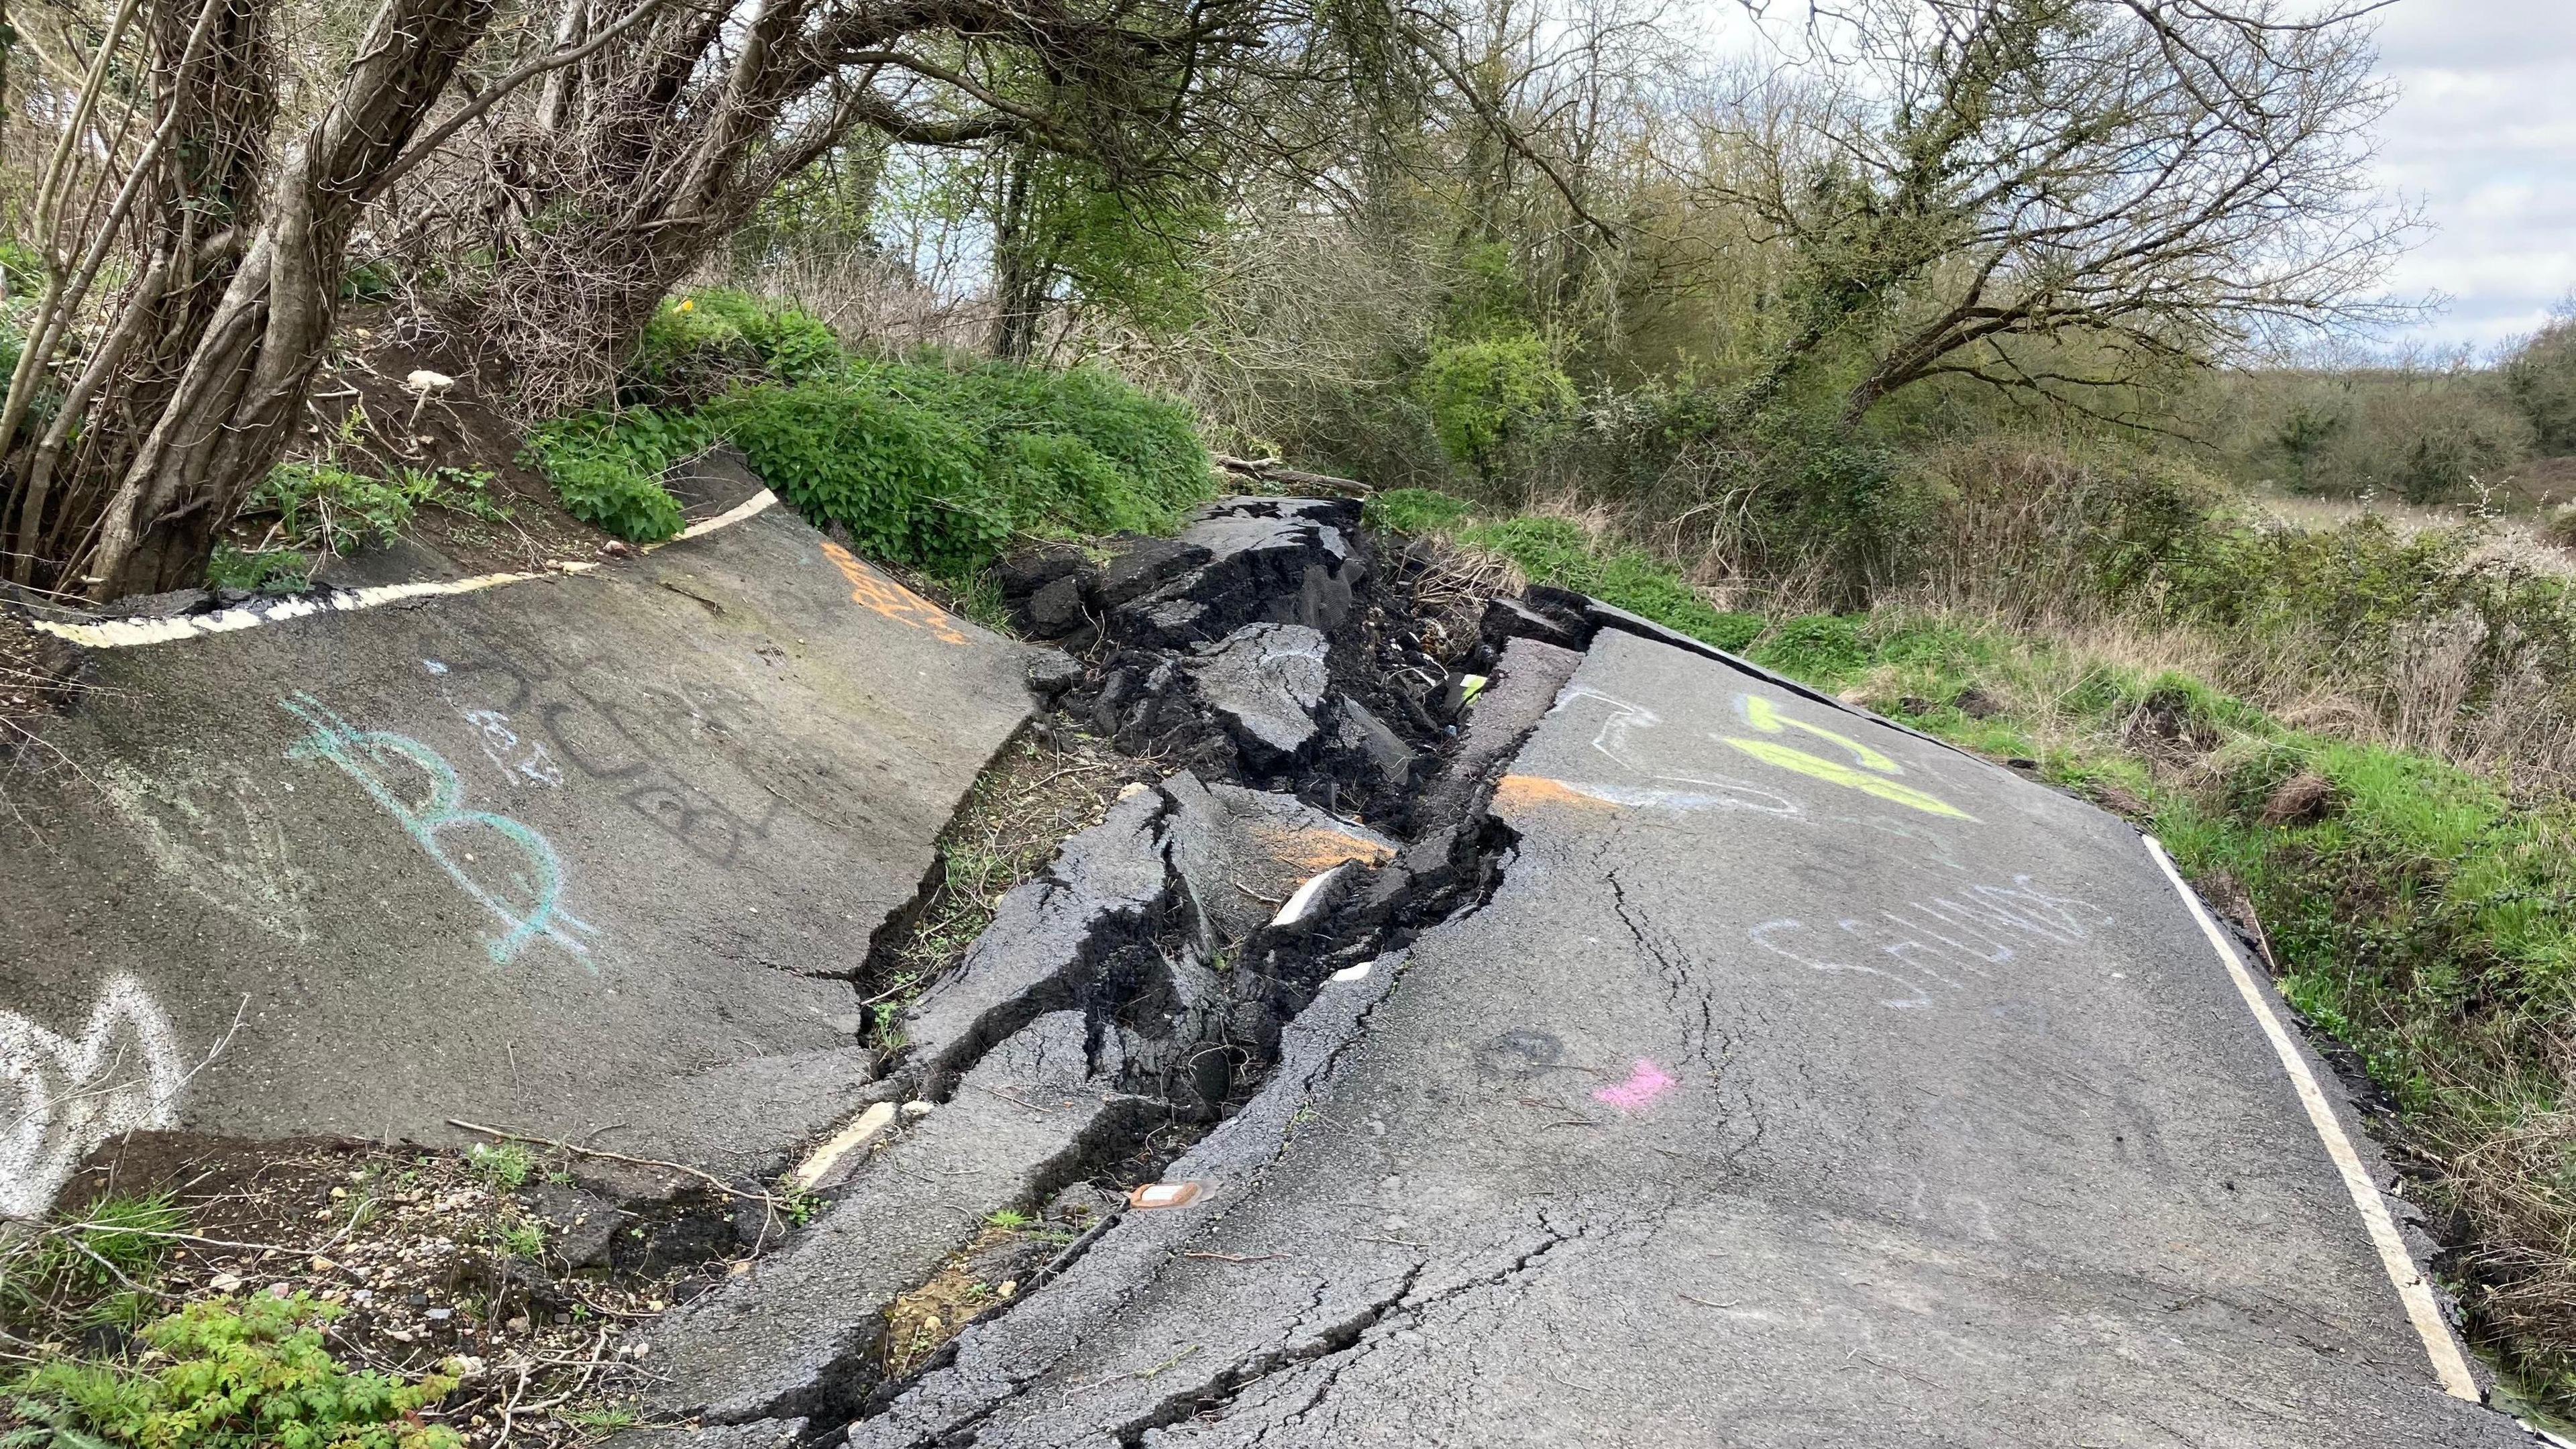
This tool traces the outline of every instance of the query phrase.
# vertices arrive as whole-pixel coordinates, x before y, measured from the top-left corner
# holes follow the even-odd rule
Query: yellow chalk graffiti
[[[1770,700],[1747,693],[1738,697],[1738,709],[1748,724],[1766,734],[1779,734],[1793,728],[1834,743],[1850,753],[1859,768],[1773,740],[1723,737],[1728,744],[1764,762],[1927,813],[1973,821],[1974,817],[1929,793],[1886,777],[1903,773],[1901,765],[1888,755],[1833,731],[1783,715]]]

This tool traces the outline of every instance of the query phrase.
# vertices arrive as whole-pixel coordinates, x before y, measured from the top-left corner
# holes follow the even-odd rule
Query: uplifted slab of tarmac
[[[2243,985],[2137,835],[2109,816],[1982,763],[1725,665],[1624,633],[1603,632],[1494,799],[1520,843],[1490,904],[1424,934],[1410,951],[1316,1001],[1318,1040],[1180,1174],[1204,1179],[1195,1202],[1119,1225],[1061,1280],[958,1340],[955,1359],[852,1428],[855,1446],[1516,1445],[2371,1446],[2528,1444],[2509,1419],[2467,1401],[2447,1328],[2410,1325],[2404,1294],[2425,1292],[2403,1250],[2383,1258],[2318,1128],[2341,1130],[2330,1077],[2307,1104],[2257,1013],[2269,991]]]
[[[915,896],[958,799],[1029,712],[1024,650],[922,601],[777,507],[633,560],[566,575],[98,652],[89,695],[0,777],[0,1063],[29,1104],[0,1144],[0,1211],[37,1211],[83,1152],[127,1128],[441,1139],[456,1118],[734,1171],[759,1169],[844,1113],[865,1069],[850,985],[877,929]]]

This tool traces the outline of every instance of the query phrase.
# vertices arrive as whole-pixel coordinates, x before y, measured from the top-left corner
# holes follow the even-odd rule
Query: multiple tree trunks
[[[325,107],[270,163],[276,65],[266,0],[207,0],[204,5],[155,5],[150,18],[159,124],[139,170],[145,262],[110,314],[116,319],[44,434],[13,453],[6,519],[18,579],[102,598],[200,582],[217,533],[286,448],[334,325],[351,230],[492,18],[492,0],[387,0]]]

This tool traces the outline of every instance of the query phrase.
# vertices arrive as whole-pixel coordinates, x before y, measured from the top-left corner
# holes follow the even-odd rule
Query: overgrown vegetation
[[[531,432],[527,449],[576,516],[629,540],[654,541],[679,531],[681,511],[660,480],[672,463],[724,440],[740,448],[769,486],[816,523],[841,525],[865,553],[962,583],[1015,539],[1162,530],[1210,491],[1208,459],[1187,410],[1095,367],[1058,372],[1005,363],[870,360],[846,354],[819,321],[793,309],[728,292],[693,293],[663,308],[622,388],[630,406],[556,420]]]
[[[0,1251],[0,1316],[15,1343],[48,1349],[57,1334],[78,1333],[91,1343],[131,1342],[132,1353],[84,1358],[44,1351],[0,1388],[0,1445],[21,1449],[450,1449],[463,1442],[453,1430],[422,1424],[415,1411],[439,1401],[458,1385],[453,1375],[434,1371],[412,1379],[350,1370],[325,1346],[324,1329],[344,1310],[301,1293],[204,1299],[178,1304],[163,1288],[163,1273],[188,1237],[189,1217],[168,1192],[142,1197],[112,1196],[90,1203],[75,1221],[25,1229]]]
[[[12,1449],[86,1449],[102,1443],[160,1449],[452,1449],[463,1441],[451,1428],[424,1425],[410,1415],[456,1388],[455,1377],[434,1372],[408,1384],[371,1371],[351,1372],[324,1348],[321,1329],[338,1311],[301,1295],[283,1299],[257,1294],[237,1302],[196,1302],[139,1330],[161,1362],[129,1366],[60,1360],[40,1366],[17,1383],[18,1413],[29,1424],[0,1439]]]

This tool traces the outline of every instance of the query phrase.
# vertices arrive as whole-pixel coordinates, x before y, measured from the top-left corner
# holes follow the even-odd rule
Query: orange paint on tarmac
[[[926,630],[945,643],[962,644],[970,642],[949,614],[875,571],[844,547],[827,539],[821,546],[824,554],[852,585],[851,600],[893,621]]]
[[[1589,812],[1608,812],[1617,809],[1616,804],[1593,797],[1553,778],[1508,773],[1498,782],[1494,796],[1494,808],[1509,813],[1516,813],[1541,804],[1552,804]]]

